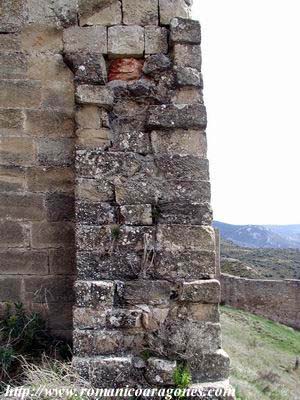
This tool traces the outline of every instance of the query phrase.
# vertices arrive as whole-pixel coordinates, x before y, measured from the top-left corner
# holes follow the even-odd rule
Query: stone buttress
[[[220,285],[216,278],[216,252],[210,200],[209,168],[207,159],[206,133],[207,117],[202,95],[201,54],[200,45],[201,35],[199,22],[189,19],[190,0],[125,0],[104,2],[88,1],[79,11],[79,25],[64,30],[64,59],[74,73],[77,106],[76,187],[76,220],[77,280],[75,284],[76,304],[74,308],[74,364],[78,371],[96,387],[121,387],[126,385],[153,386],[174,386],[174,372],[183,366],[190,372],[193,385],[208,382],[226,382],[229,371],[229,359],[222,349],[218,307],[220,296]]]

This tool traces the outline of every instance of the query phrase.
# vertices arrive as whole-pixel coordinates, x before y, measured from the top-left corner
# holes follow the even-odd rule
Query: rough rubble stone
[[[64,49],[65,53],[69,53],[84,52],[99,54],[107,54],[107,31],[105,27],[96,26],[94,27],[80,27],[74,26],[64,30],[63,35]]]
[[[158,25],[158,0],[122,0],[123,10],[123,23],[126,25],[142,25],[140,26],[149,25]]]
[[[112,91],[107,87],[100,86],[84,85],[79,85],[76,89],[76,99],[79,104],[88,104],[95,105],[107,108],[110,108],[113,104],[114,99]]]
[[[159,0],[160,16],[160,23],[164,25],[169,25],[174,17],[176,17],[189,18],[191,14],[191,1],[189,0]]]
[[[122,222],[123,223],[127,225],[152,225],[153,223],[152,212],[152,206],[150,205],[126,205],[120,207],[120,218]]]
[[[115,58],[120,57],[136,57],[143,56],[144,52],[144,29],[139,26],[134,25],[132,26],[114,26],[108,28],[108,53],[110,56]]]
[[[152,55],[146,58],[146,60],[143,68],[143,72],[147,75],[151,75],[170,69],[172,64],[170,58],[163,54],[159,53],[159,54]]]
[[[171,361],[152,357],[148,359],[147,364],[146,377],[150,384],[157,385],[174,385],[174,378],[173,378],[177,365],[176,361]]]
[[[77,201],[76,204],[76,219],[77,223],[82,223],[90,225],[100,225],[113,224],[117,222],[117,211],[115,207],[108,203],[89,203]]]
[[[142,326],[142,314],[143,316],[142,310],[138,309],[113,309],[112,311],[108,312],[106,318],[107,326],[110,328],[141,328]]]
[[[74,357],[72,359],[72,367],[74,368],[81,378],[87,381],[89,381],[90,376],[89,374],[90,366],[89,359],[86,358]]]
[[[67,53],[65,56],[65,62],[69,65],[75,76],[75,81],[80,83],[101,84],[105,84],[107,81],[107,75],[106,62],[103,56],[99,54],[91,53],[87,53],[81,52],[79,53]]]
[[[207,117],[206,110],[205,106],[201,105],[163,105],[161,106],[151,106],[149,109],[149,115],[147,125],[150,128],[170,129],[171,128],[184,128],[182,129],[196,128],[205,129],[207,124]]]
[[[195,86],[203,89],[203,85],[202,74],[196,69],[188,67],[180,67],[176,66],[175,68],[178,86]]]
[[[121,1],[117,0],[79,0],[79,22],[81,26],[88,26],[97,25],[110,26],[120,24],[122,23],[122,18]]]
[[[92,281],[88,282],[80,281],[75,282],[76,304],[77,307],[85,307],[96,308],[100,305],[105,306],[112,306],[114,298],[114,292],[115,288],[113,282],[97,281]]]
[[[137,131],[125,132],[119,132],[116,129],[112,134],[112,146],[110,150],[120,152],[121,151],[129,152],[133,152],[141,154],[147,154],[151,153],[151,147],[149,134],[146,132]]]
[[[196,44],[200,45],[201,41],[201,31],[200,22],[188,19],[179,18],[175,18],[171,21],[170,32],[170,38],[171,42],[175,43]]]
[[[220,301],[220,285],[219,281],[215,280],[206,280],[204,281],[199,281],[187,282],[183,283],[182,292],[180,296],[180,300],[186,302],[201,303],[205,303],[218,304]]]
[[[202,60],[201,49],[199,45],[177,44],[175,44],[173,52],[175,66],[176,65],[180,67],[188,67],[201,71],[201,66]]]
[[[158,53],[163,54],[167,54],[168,52],[168,31],[166,28],[153,26],[146,26],[145,29],[145,54],[149,55],[150,54],[156,54]]]

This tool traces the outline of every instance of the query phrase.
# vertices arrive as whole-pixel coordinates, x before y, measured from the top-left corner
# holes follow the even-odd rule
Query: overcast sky
[[[194,0],[193,17],[200,20],[202,27],[203,70],[205,86],[205,98],[209,118],[208,133],[214,212],[216,220],[238,224],[300,224],[300,184],[299,180],[300,160],[300,0]]]

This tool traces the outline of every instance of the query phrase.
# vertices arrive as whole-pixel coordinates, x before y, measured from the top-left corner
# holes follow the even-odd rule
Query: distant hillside
[[[231,241],[239,246],[251,248],[264,248],[287,249],[289,248],[294,249],[300,248],[300,225],[273,226],[269,225],[268,226],[258,225],[233,225],[215,221],[214,226],[220,230],[221,236],[223,239]]]
[[[259,279],[300,279],[300,249],[280,249],[258,248],[252,248],[240,247],[232,242],[222,239],[221,242],[221,268],[222,272],[241,277]]]

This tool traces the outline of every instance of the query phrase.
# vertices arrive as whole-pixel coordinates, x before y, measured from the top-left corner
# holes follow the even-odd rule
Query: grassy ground
[[[295,363],[298,356],[300,359],[300,333],[290,328],[253,315],[245,312],[226,307],[221,307],[221,317],[223,333],[223,346],[230,356],[232,361],[231,382],[237,390],[237,398],[240,400],[263,400],[267,399],[278,400],[300,400],[300,368],[295,370]]]

